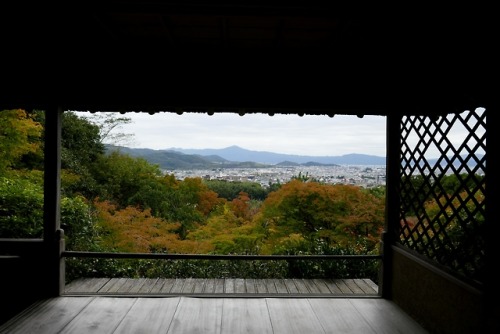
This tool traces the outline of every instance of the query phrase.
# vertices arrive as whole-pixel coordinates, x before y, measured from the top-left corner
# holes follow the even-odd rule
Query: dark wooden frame
[[[61,113],[65,110],[162,112],[223,112],[303,115],[314,114],[382,115],[387,117],[387,179],[386,230],[383,236],[383,256],[381,296],[394,301],[411,315],[438,333],[467,333],[471,327],[485,333],[500,331],[499,291],[496,287],[495,274],[500,251],[495,239],[500,233],[500,226],[495,224],[494,193],[500,186],[493,149],[499,140],[496,114],[500,109],[498,93],[494,83],[498,80],[497,59],[492,46],[496,40],[497,20],[467,12],[463,20],[452,20],[443,16],[404,18],[395,21],[383,16],[359,17],[358,32],[366,32],[367,42],[349,35],[343,36],[353,43],[336,44],[328,40],[312,47],[309,43],[286,49],[238,48],[211,48],[208,53],[203,42],[181,51],[170,45],[165,48],[146,40],[110,40],[106,32],[84,25],[92,15],[121,10],[104,6],[80,11],[67,16],[33,15],[24,11],[23,16],[12,15],[1,30],[8,31],[20,21],[19,35],[4,40],[17,52],[5,53],[4,64],[8,64],[0,106],[0,110],[17,108],[46,110],[47,120],[45,159],[45,208],[43,240],[0,240],[2,271],[1,283],[3,296],[0,311],[8,318],[37,299],[60,295],[64,279],[64,243],[59,218],[60,194],[60,131]],[[487,140],[490,145],[487,173],[486,203],[487,238],[485,258],[485,280],[481,289],[474,288],[397,246],[391,227],[399,223],[398,189],[400,137],[399,122],[404,115],[425,115],[436,117],[484,106],[488,115]],[[198,15],[213,15],[218,9],[216,4],[208,8],[182,8],[189,17],[189,10],[196,10]],[[246,13],[243,6],[233,9],[225,7],[224,15],[235,18]],[[306,10],[292,14],[309,18],[323,14]],[[253,6],[247,14],[259,21],[259,9]],[[63,31],[75,37],[70,44],[61,36]],[[39,53],[34,55],[31,46],[38,46]],[[171,5],[164,7],[165,14],[172,10]],[[426,18],[428,24],[425,29],[421,24]],[[66,62],[60,59],[61,54],[67,56]],[[275,14],[281,12],[275,3]],[[94,43],[95,36],[104,37]],[[22,57],[32,55],[29,62]]]

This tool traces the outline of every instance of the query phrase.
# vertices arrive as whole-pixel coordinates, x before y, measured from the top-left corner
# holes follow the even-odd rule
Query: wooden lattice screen
[[[458,277],[478,283],[482,282],[482,271],[484,264],[485,242],[484,230],[485,204],[484,200],[486,175],[486,112],[483,108],[472,111],[465,111],[459,114],[451,114],[434,119],[424,116],[404,116],[401,121],[401,175],[399,187],[400,205],[400,223],[396,232],[398,243],[413,250]]]

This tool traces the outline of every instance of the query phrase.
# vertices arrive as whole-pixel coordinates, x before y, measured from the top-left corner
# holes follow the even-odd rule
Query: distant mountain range
[[[273,166],[324,166],[347,165],[386,165],[386,158],[378,156],[361,154],[350,154],[339,156],[313,156],[293,155],[269,152],[265,151],[254,151],[235,146],[219,149],[190,149],[172,148],[161,150],[156,150],[144,148],[135,148],[107,145],[106,148],[109,151],[117,150],[124,154],[127,154],[133,157],[141,157],[153,164],[157,164],[163,169],[184,169],[227,168],[245,167],[254,168],[259,168]]]
[[[254,151],[242,148],[238,146],[232,146],[220,149],[192,149],[170,148],[169,150],[180,152],[187,154],[194,154],[203,156],[216,155],[228,160],[241,162],[246,161],[252,161],[260,163],[276,165],[287,161],[296,164],[306,164],[313,163],[330,165],[334,164],[339,165],[386,165],[385,157],[381,157],[377,156],[360,154],[351,154],[339,156],[315,156],[295,155],[276,153],[265,151]]]

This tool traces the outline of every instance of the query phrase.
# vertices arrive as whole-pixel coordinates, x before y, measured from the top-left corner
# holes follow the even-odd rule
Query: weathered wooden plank
[[[350,303],[348,299],[339,298],[329,299],[315,299],[309,299],[309,303],[314,311],[319,322],[324,329],[326,333],[375,333],[371,328],[367,321],[362,316],[356,308]]]
[[[245,293],[247,292],[246,287],[245,280],[243,279],[237,278],[235,279],[234,280],[234,289],[235,293]]]
[[[377,284],[370,279],[363,279],[363,281],[373,289],[378,294],[379,289]]]
[[[174,286],[176,282],[176,279],[172,278],[168,278],[166,279],[161,279],[162,283],[163,283],[159,291],[159,293],[171,293]]]
[[[238,333],[256,333],[260,334],[273,333],[273,329],[271,323],[266,300],[262,298],[252,298],[248,299],[242,298],[227,298],[223,300],[223,312],[221,328],[221,333],[233,334]]]
[[[365,292],[358,286],[354,280],[350,279],[345,279],[344,282],[354,294],[358,295],[359,294],[365,294]]]
[[[59,298],[50,299],[36,304],[31,308],[22,313],[11,321],[2,326],[0,333],[21,334],[29,333],[40,334],[49,334],[58,333],[80,313],[95,297],[57,297]]]
[[[183,293],[187,293],[189,294],[193,293],[195,286],[195,282],[193,278],[187,278],[184,280],[184,284],[182,286],[182,290],[179,292]]]
[[[66,292],[81,291],[82,286],[85,286],[86,282],[88,284],[94,280],[93,278],[80,278],[75,280],[74,280],[66,284],[65,287],[64,291]]]
[[[235,283],[234,278],[226,278],[224,282],[224,292],[227,293],[235,293]]]
[[[299,292],[298,288],[297,287],[294,282],[294,280],[290,279],[283,279],[283,283],[284,283],[287,289],[290,294],[298,294]]]
[[[275,279],[265,279],[266,289],[267,287],[267,292],[271,294],[275,294],[277,293],[277,289],[275,283]]]
[[[256,293],[263,294],[268,293],[267,286],[264,280],[258,279],[260,280],[255,280],[255,283]]]
[[[101,288],[102,292],[111,293],[118,292],[126,282],[129,279],[125,278],[114,278],[108,282],[102,289]]]
[[[280,294],[288,294],[289,292],[285,284],[282,279],[275,279],[274,282],[276,289],[277,293]]]
[[[96,297],[80,312],[72,320],[64,329],[64,333],[70,334],[75,333],[79,334],[84,333],[97,333],[101,334],[106,333],[112,333],[122,320],[137,300],[137,298],[103,297]]]
[[[314,280],[305,279],[303,281],[307,288],[310,292],[310,293],[315,294],[319,294],[320,292],[319,288],[317,287],[313,281]]]
[[[307,287],[303,279],[293,279],[294,282],[297,288],[299,294],[306,294],[310,293],[310,292]]]
[[[215,279],[207,279],[205,283],[204,291],[202,292],[209,294],[213,294],[215,291],[216,282]]]
[[[224,293],[224,289],[225,281],[224,279],[215,279],[215,286],[214,293],[220,293],[218,294]]]
[[[251,279],[251,278],[249,279],[245,279],[245,286],[246,292],[250,294],[254,294],[258,292],[257,291],[255,283],[255,279]]]
[[[299,333],[315,334],[320,333],[395,333],[428,334],[425,330],[393,302],[380,298],[301,298],[210,298],[176,297],[150,298],[112,297],[108,296],[88,297],[58,297],[34,304],[6,323],[0,326],[0,334],[19,334],[32,333],[36,334],[55,333],[180,333],[274,333],[278,334]]]
[[[272,298],[266,298],[267,303],[272,326],[275,333],[291,334],[294,333],[302,334],[307,333],[311,334],[316,333],[325,333],[325,332],[319,323],[314,311],[309,303],[308,299],[273,298]]]
[[[165,284],[166,280],[167,279],[161,278],[159,278],[151,288],[150,291],[150,293],[160,293],[160,292]],[[168,291],[163,291],[166,292]],[[168,290],[169,292],[169,289]]]
[[[126,279],[124,278],[112,278],[98,291],[101,293],[111,293],[116,292],[117,289],[124,283]]]
[[[178,279],[170,278],[153,279],[145,278],[136,279],[116,278],[111,279],[105,278],[87,278],[70,282],[64,292],[69,295],[80,294],[111,294],[115,293],[122,294],[178,294],[234,294],[238,293],[259,294],[291,294],[336,295],[366,295],[373,296],[378,294],[378,286],[369,279],[267,279],[254,279],[232,278],[209,279],[193,278]]]
[[[330,290],[331,294],[340,295],[343,293],[334,281],[330,279],[326,279],[328,280],[324,280],[325,286],[326,284],[329,290]]]
[[[418,323],[405,313],[394,303],[388,300],[379,298],[375,299],[365,298],[355,298],[348,300],[358,311],[369,324],[372,329],[377,333],[383,333],[392,334],[401,333],[424,334],[428,332],[421,327]]]
[[[172,333],[176,334],[183,333],[220,333],[221,329],[223,302],[223,298],[203,298],[181,297],[181,299],[171,322],[171,325],[167,333]]]
[[[183,286],[186,280],[184,279],[173,279],[173,283],[171,289],[170,288],[170,293],[181,293],[183,288]],[[165,284],[163,289],[162,287],[162,292],[164,292]],[[167,278],[167,282],[169,282],[169,281]]]
[[[371,285],[368,284],[365,279],[353,279],[353,282],[362,290],[364,294],[377,294],[377,290],[374,290]]]
[[[318,292],[316,293],[325,294],[331,294],[331,291],[326,284],[324,279],[311,279],[312,283],[314,283],[315,287],[316,287]]]
[[[343,279],[333,279],[335,280],[331,280],[336,284],[343,294],[349,295],[353,294],[353,292],[345,282]]]
[[[129,286],[128,292],[131,293],[139,293],[139,292],[142,287],[146,282],[146,278],[141,278],[137,279],[130,279],[129,282],[130,288]]]
[[[205,288],[205,284],[206,280],[204,279],[193,279],[194,282],[193,293],[203,293]]]
[[[144,298],[144,297],[137,300],[118,326],[114,333],[126,334],[137,333],[166,333],[171,323],[181,297],[153,298]]]
[[[146,278],[139,289],[138,293],[150,293],[152,289],[156,284],[158,280],[157,278]]]
[[[78,279],[68,284],[65,288],[65,292],[70,293],[84,292],[87,293],[95,293],[99,291],[111,278],[81,278],[83,279]]]
[[[132,291],[129,291],[142,283],[143,282],[139,279],[137,279],[127,278],[124,283],[118,288],[116,292],[121,293],[129,293]]]

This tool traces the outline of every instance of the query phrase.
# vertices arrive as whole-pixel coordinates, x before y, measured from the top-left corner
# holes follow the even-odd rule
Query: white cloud
[[[134,141],[128,146],[144,148],[161,149],[174,147],[185,148],[222,148],[235,145],[252,150],[291,154],[317,156],[335,156],[353,153],[357,153],[386,156],[385,138],[386,118],[382,116],[366,116],[362,118],[345,115],[337,115],[332,118],[324,115],[305,115],[301,117],[297,115],[288,115],[246,114],[242,116],[234,113],[217,113],[211,116],[205,113],[186,113],[179,115],[175,113],[163,112],[154,114],[130,112],[120,116],[131,118],[132,122],[121,127],[118,131],[134,134]],[[92,116],[88,113],[83,113],[87,117]]]

